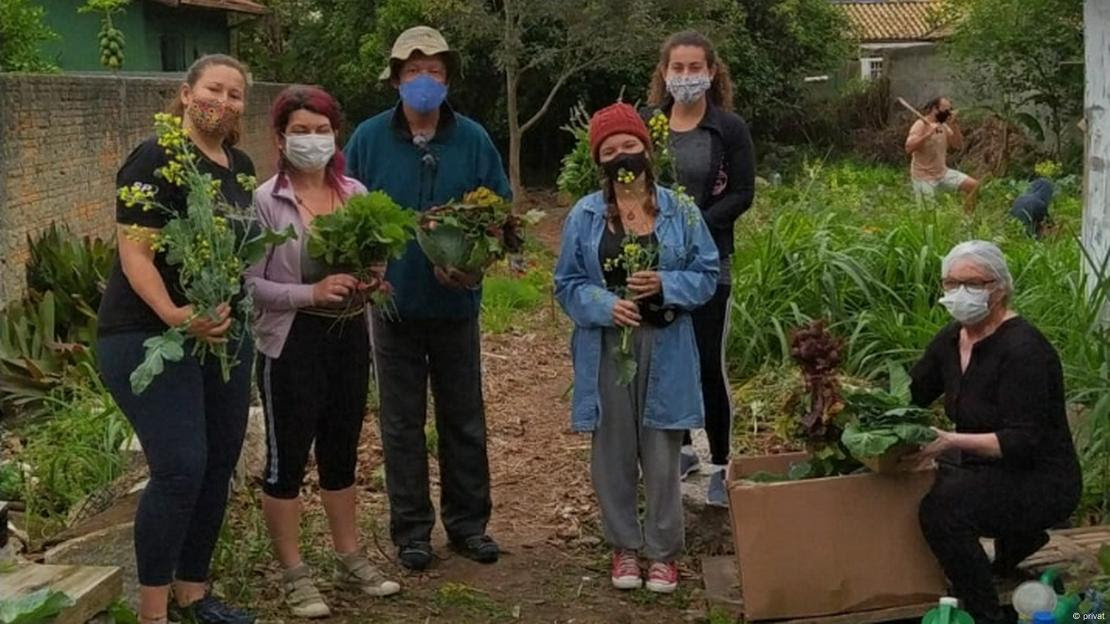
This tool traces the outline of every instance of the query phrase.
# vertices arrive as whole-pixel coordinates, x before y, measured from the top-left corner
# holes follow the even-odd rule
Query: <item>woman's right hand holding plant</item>
[[[635,302],[625,299],[620,299],[615,302],[612,311],[612,318],[615,324],[619,327],[639,327],[639,322],[641,319],[638,306]]]

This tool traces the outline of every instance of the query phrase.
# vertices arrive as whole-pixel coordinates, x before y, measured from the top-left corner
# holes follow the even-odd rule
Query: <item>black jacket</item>
[[[712,138],[712,162],[717,164],[710,169],[716,172],[704,187],[707,191],[703,196],[694,198],[702,213],[722,257],[731,255],[734,249],[734,221],[751,207],[755,190],[755,160],[754,149],[749,129],[745,121],[737,114],[722,110],[709,101],[705,115],[697,127],[710,131]],[[669,116],[673,101],[669,100],[660,107],[646,107],[641,110],[641,115],[646,121],[659,111]]]

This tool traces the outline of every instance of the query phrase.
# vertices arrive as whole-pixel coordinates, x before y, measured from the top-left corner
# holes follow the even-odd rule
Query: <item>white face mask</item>
[[[984,320],[989,315],[989,300],[991,292],[988,288],[980,288],[970,289],[965,286],[961,286],[956,289],[947,290],[939,302],[944,305],[954,319],[965,326],[974,325]]]
[[[693,75],[678,75],[666,79],[666,86],[668,91],[677,102],[684,104],[691,104],[698,101],[712,85],[712,80],[707,74],[697,74]]]
[[[317,171],[325,168],[335,154],[336,148],[334,134],[296,134],[286,135],[284,154],[292,166],[302,171]]]

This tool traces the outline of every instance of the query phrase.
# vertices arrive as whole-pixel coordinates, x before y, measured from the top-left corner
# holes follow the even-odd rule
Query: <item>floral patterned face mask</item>
[[[201,132],[211,135],[225,136],[236,126],[240,117],[239,111],[227,105],[225,100],[194,98],[187,111],[193,126]]]

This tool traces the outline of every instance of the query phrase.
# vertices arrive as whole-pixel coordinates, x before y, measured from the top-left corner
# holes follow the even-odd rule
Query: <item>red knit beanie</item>
[[[650,151],[652,146],[650,135],[647,127],[633,106],[622,102],[618,102],[596,112],[589,121],[589,139],[591,154],[596,163],[598,159],[598,152],[601,145],[607,138],[616,134],[630,134],[640,139],[643,143],[646,150]]]

